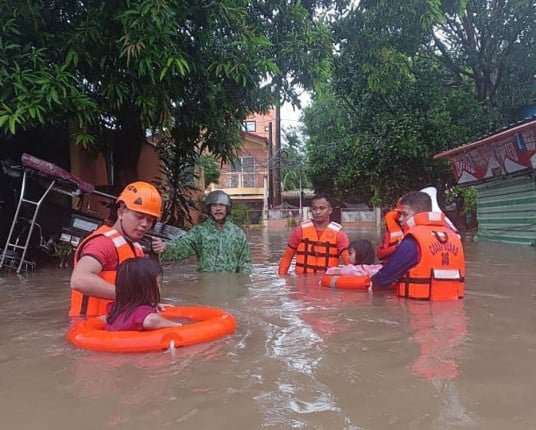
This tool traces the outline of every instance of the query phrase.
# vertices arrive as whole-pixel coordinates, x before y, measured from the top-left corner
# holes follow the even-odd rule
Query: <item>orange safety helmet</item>
[[[161,217],[162,201],[161,196],[157,189],[152,185],[146,182],[138,181],[129,184],[126,186],[116,200],[117,203],[122,202],[129,209],[133,211],[153,216],[158,219]]]

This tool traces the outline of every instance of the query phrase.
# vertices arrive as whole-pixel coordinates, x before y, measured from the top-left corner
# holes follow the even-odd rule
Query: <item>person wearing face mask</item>
[[[246,234],[228,218],[232,203],[230,198],[224,191],[216,190],[207,195],[204,205],[205,213],[210,216],[206,221],[192,228],[185,234],[166,243],[166,250],[162,257],[161,261],[180,260],[195,256],[197,257],[197,271],[202,272],[230,272],[251,274],[251,259]]]
[[[117,267],[124,261],[131,258],[144,256],[144,252],[139,242],[152,227],[161,215],[162,200],[159,192],[153,185],[138,180],[126,186],[116,200],[117,208],[117,218],[112,226],[103,225],[87,236],[79,245],[76,250],[74,260],[74,268],[70,279],[71,295],[71,304],[68,316],[98,316],[106,314],[107,305],[115,299],[115,282]],[[152,237],[151,242],[152,251],[159,255],[165,248],[165,244],[160,238]]]
[[[371,278],[373,287],[388,287],[394,283],[399,296],[427,300],[446,300],[463,298],[464,288],[465,264],[463,247],[459,235],[450,227],[442,212],[432,212],[432,202],[430,196],[424,192],[418,191],[408,193],[400,199],[399,222],[405,233],[403,239],[398,245],[381,270]]]
[[[311,207],[313,218],[298,225],[291,233],[287,247],[280,261],[278,271],[279,275],[286,275],[293,259],[296,254],[295,273],[302,274],[324,272],[330,267],[335,267],[339,265],[339,257],[346,266],[350,261],[348,250],[349,240],[341,225],[330,220],[333,209],[329,198],[323,194],[319,194],[312,198]]]

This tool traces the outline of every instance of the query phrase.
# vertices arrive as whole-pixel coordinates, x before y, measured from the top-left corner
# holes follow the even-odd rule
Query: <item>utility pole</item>
[[[272,122],[269,122],[266,130],[268,133],[268,138],[269,142],[268,147],[268,160],[267,164],[268,176],[268,204],[270,208],[274,202],[274,169],[273,150],[272,127]]]
[[[281,113],[279,100],[278,100],[275,111],[275,139],[274,162],[275,166],[274,171],[273,183],[274,187],[274,205],[277,206],[282,203],[281,184],[281,120],[280,115]]]

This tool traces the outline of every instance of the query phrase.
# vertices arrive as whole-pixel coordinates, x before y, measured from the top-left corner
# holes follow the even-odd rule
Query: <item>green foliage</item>
[[[67,268],[68,264],[67,260],[70,260],[73,254],[74,250],[74,246],[69,243],[64,242],[60,242],[55,245],[55,250],[52,256],[58,257],[60,261],[58,266],[61,268]]]
[[[245,227],[248,228],[250,224],[249,219],[249,214],[246,206],[242,204],[238,203],[233,203],[229,217],[235,224],[243,228]]]
[[[476,187],[471,186],[469,187],[464,187],[456,186],[446,191],[445,203],[449,204],[456,203],[457,206],[461,206],[465,214],[470,215],[476,216],[477,210],[477,192]]]
[[[0,131],[6,134],[15,134],[17,130],[53,123],[64,116],[72,116],[80,122],[91,122],[97,115],[97,104],[89,95],[73,67],[77,57],[73,51],[61,45],[61,41],[55,38],[53,32],[46,28],[45,16],[40,14],[60,12],[53,6],[44,7],[32,2],[4,1],[0,6]],[[64,11],[69,14],[69,7]]]
[[[327,26],[314,15],[318,6],[326,1],[289,2],[285,0],[256,1],[236,0],[167,0],[59,2],[4,0],[0,7],[0,143],[14,136],[15,143],[21,130],[62,122],[73,124],[71,132],[76,142],[85,147],[93,146],[103,153],[113,153],[117,187],[136,178],[138,156],[148,130],[164,137],[161,151],[170,157],[166,171],[168,183],[181,177],[181,172],[171,171],[197,162],[201,153],[209,152],[220,161],[232,161],[241,142],[240,123],[249,113],[263,111],[280,101],[289,100],[297,102],[296,87],[310,88],[329,74],[331,41]]]
[[[61,258],[64,259],[72,255],[74,250],[74,246],[69,243],[63,242],[59,242],[55,247],[55,251],[53,255]]]
[[[163,209],[162,222],[166,224],[175,225],[185,228],[192,222],[190,211],[196,207],[196,202],[195,197],[197,190],[194,184],[195,177],[195,158],[186,159],[175,151],[175,147],[174,142],[169,139],[162,138],[157,147],[157,151],[161,161],[161,174],[157,185],[163,196]]]
[[[204,177],[205,187],[207,187],[211,184],[218,184],[220,176],[220,171],[219,166],[217,162],[214,157],[202,154],[200,157],[199,161],[204,170]]]
[[[533,1],[520,0],[503,2],[476,0],[442,2],[444,18],[433,35],[430,52],[451,74],[453,81],[462,82],[466,79],[470,79],[474,87],[476,100],[485,102],[490,109],[496,110],[496,114],[508,121],[513,120],[512,112],[517,106],[533,102],[536,97],[535,75],[536,65],[536,56],[533,48],[536,41],[536,9]]]
[[[282,145],[281,164],[281,170],[282,186],[283,190],[296,190],[300,189],[300,182],[302,189],[311,187],[311,183],[306,174],[305,167],[305,146],[299,129],[292,127],[284,131],[284,141],[287,141]]]
[[[516,105],[525,104],[536,98],[536,65],[533,47],[536,28],[533,2],[509,2],[413,0],[363,0],[356,5],[334,23],[334,36],[338,43],[331,80],[315,96],[312,106],[304,112],[307,140],[307,168],[316,191],[324,191],[344,200],[363,200],[375,205],[391,205],[406,191],[432,185],[444,191],[453,185],[453,178],[446,161],[432,162],[433,155],[472,140],[509,121]]]

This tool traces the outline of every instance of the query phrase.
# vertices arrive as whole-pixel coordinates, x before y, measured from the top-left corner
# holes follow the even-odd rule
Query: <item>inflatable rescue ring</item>
[[[164,350],[172,347],[187,346],[199,343],[211,341],[233,333],[236,327],[236,321],[232,315],[220,309],[207,307],[188,307],[179,306],[166,308],[160,314],[169,319],[188,319],[194,321],[190,324],[185,324],[181,326],[153,330],[137,331],[105,331],[105,321],[99,318],[92,318],[78,322],[67,332],[67,339],[73,344],[78,347],[91,350],[109,352],[143,352]]]
[[[323,275],[320,281],[320,284],[325,287],[331,288],[350,289],[367,290],[371,284],[370,276],[341,275]]]

